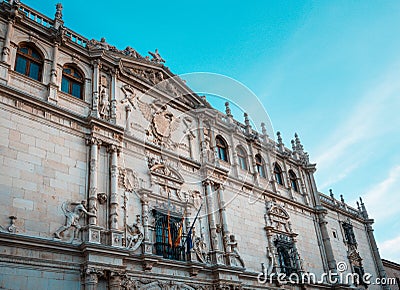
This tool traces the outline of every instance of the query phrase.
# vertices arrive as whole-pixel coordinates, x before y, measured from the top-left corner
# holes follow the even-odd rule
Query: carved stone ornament
[[[271,201],[267,201],[266,204],[267,212],[264,217],[265,218],[266,226],[267,228],[271,228],[275,231],[280,233],[284,233],[293,234],[291,224],[289,220],[289,216],[285,209],[275,203]]]
[[[121,100],[121,103],[124,104],[129,104],[134,108],[136,108],[135,104],[135,99],[137,98],[137,94],[134,88],[129,85],[124,85],[121,89],[123,92],[125,96],[125,98]]]
[[[132,290],[172,290],[189,290],[210,289],[214,289],[208,286],[200,285],[190,285],[180,282],[173,280],[165,281],[153,279],[138,278],[126,276],[122,279],[121,285],[123,289]]]
[[[64,202],[61,207],[62,210],[66,218],[66,220],[65,225],[60,227],[54,234],[55,238],[60,239],[61,239],[61,234],[67,230],[71,228],[74,228],[74,239],[77,239],[81,226],[79,223],[79,219],[81,218],[82,214],[85,214],[92,217],[95,217],[96,215],[87,211],[85,207],[87,201],[83,201],[79,203]]]
[[[100,204],[104,204],[107,200],[107,194],[105,193],[98,193],[97,196],[97,198]]]
[[[150,128],[146,132],[149,137],[154,139],[151,141],[158,145],[168,147],[176,147],[179,145],[171,140],[171,134],[179,127],[181,122],[180,119],[175,117],[173,113],[168,110],[168,106],[165,104],[161,104],[156,101],[149,105],[139,100],[137,100],[139,108],[146,120],[150,122],[149,126]]]
[[[124,168],[118,167],[119,173],[119,186],[123,187],[127,191],[131,192],[138,189],[139,187],[139,180],[137,176],[137,173],[133,170],[128,168]]]
[[[193,247],[193,249],[199,262],[205,263],[209,263],[210,261],[208,249],[207,245],[205,242],[203,237],[200,237],[196,236],[194,240]]]
[[[128,234],[126,238],[126,248],[133,251],[137,250],[142,243],[142,242],[144,238],[144,228],[141,221],[140,215],[137,215],[137,221],[131,226],[127,225]]]

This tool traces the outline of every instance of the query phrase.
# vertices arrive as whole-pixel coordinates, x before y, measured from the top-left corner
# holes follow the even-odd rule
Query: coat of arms
[[[146,120],[150,121],[150,128],[147,132],[147,135],[154,137],[153,142],[159,145],[169,147],[174,146],[178,146],[171,139],[171,134],[179,127],[180,123],[180,119],[176,118],[173,113],[169,111],[166,104],[161,104],[157,101],[149,105],[137,99],[139,108]]]

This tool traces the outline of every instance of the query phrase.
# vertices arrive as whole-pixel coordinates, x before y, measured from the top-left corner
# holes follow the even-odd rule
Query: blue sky
[[[332,188],[337,197],[342,193],[348,203],[355,205],[356,198],[363,196],[370,214],[375,220],[375,233],[382,257],[400,262],[400,196],[400,127],[400,1],[228,1],[192,3],[188,1],[115,2],[63,0],[65,25],[89,39],[105,37],[108,42],[121,50],[130,45],[143,54],[158,48],[168,67],[176,74],[196,72],[210,72],[228,76],[244,84],[256,94],[268,112],[275,130],[281,130],[285,145],[289,146],[295,132],[299,134],[312,161],[318,163],[316,177],[319,190],[326,193]],[[56,1],[29,1],[24,3],[53,18]]]

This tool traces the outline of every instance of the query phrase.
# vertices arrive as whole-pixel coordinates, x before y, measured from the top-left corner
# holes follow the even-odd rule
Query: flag
[[[167,222],[168,238],[168,243],[169,247],[172,247],[172,239],[171,235],[170,218],[170,194],[169,190],[165,189],[168,191],[168,207]]]
[[[189,253],[192,247],[193,247],[192,238],[192,231],[195,223],[197,219],[203,205],[203,203],[202,203],[195,217],[187,235],[186,236],[187,252]]]
[[[192,229],[190,229],[187,235],[186,243],[187,245],[187,253],[190,253],[190,251],[193,247],[192,236]]]
[[[170,220],[170,214],[168,209],[167,223],[168,231],[168,243],[169,247],[172,247],[172,239],[171,235]]]
[[[186,213],[186,209],[185,208],[182,218],[182,220],[179,226],[178,231],[177,237],[174,243],[174,247],[178,247],[180,244],[182,237],[183,229],[183,225]]]

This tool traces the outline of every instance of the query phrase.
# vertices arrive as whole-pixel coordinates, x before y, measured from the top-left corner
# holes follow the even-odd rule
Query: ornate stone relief
[[[140,215],[137,215],[137,221],[131,226],[127,225],[128,234],[126,238],[126,248],[133,251],[137,250],[142,243],[142,242],[144,238],[144,228],[141,221]]]
[[[74,239],[78,239],[78,234],[81,228],[81,226],[79,223],[79,219],[81,218],[82,214],[85,214],[89,216],[95,216],[95,214],[88,212],[85,207],[86,203],[86,201],[81,201],[80,203],[78,202],[64,202],[61,207],[62,210],[66,218],[66,222],[65,225],[60,227],[54,234],[55,238],[60,239],[61,239],[61,234],[67,230],[71,228],[74,228],[74,236],[73,234]]]
[[[157,100],[150,105],[143,102],[142,103],[139,99],[137,100],[139,108],[146,120],[150,122],[149,129],[145,131],[151,142],[164,147],[171,148],[176,148],[180,145],[171,139],[171,134],[179,128],[181,121],[179,118],[175,117],[173,113],[168,110],[168,105],[161,103]]]
[[[175,280],[166,281],[149,279],[129,277],[127,276],[122,280],[121,285],[123,289],[132,290],[158,290],[156,289],[163,290],[187,290],[212,289],[211,287],[200,285],[188,285],[182,282],[174,281]]]
[[[125,188],[125,190],[131,192],[138,189],[139,187],[139,180],[137,176],[137,173],[132,169],[119,167],[118,170],[119,172],[118,177],[119,182],[119,186]]]
[[[238,244],[233,234],[224,237],[224,242],[228,253],[230,253],[230,265],[235,266],[240,266],[244,268],[244,263],[243,259],[242,259],[238,249]]]
[[[121,101],[122,104],[129,104],[134,108],[136,108],[135,103],[136,102],[135,100],[137,97],[137,93],[135,89],[129,85],[125,85],[121,87],[121,89],[123,92],[125,96]]]
[[[15,216],[11,216],[9,217],[10,219],[10,224],[5,228],[4,229],[1,225],[0,228],[0,232],[17,233],[17,228],[15,224],[15,220],[18,218]]]

